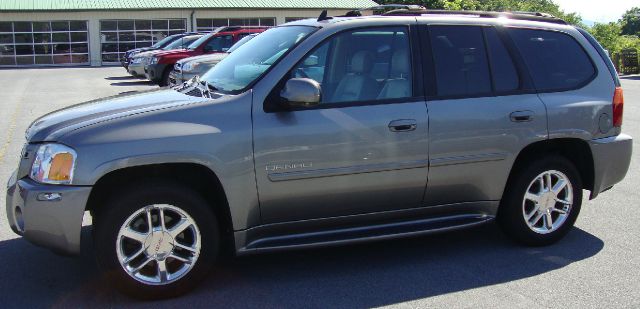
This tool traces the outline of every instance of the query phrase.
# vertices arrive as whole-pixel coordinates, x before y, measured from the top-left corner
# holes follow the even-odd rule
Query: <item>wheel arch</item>
[[[177,182],[192,188],[201,194],[215,213],[219,222],[224,250],[235,247],[233,235],[233,225],[228,200],[223,186],[218,176],[209,167],[196,163],[163,163],[157,164],[142,165],[122,168],[111,171],[99,178],[93,186],[88,200],[86,209],[94,216],[99,216],[100,211],[104,208],[108,198],[120,190],[124,190],[128,184],[135,182],[158,179]]]
[[[530,144],[521,150],[515,160],[508,178],[507,184],[511,182],[513,177],[519,173],[527,163],[534,159],[542,154],[552,154],[562,156],[572,162],[578,170],[585,190],[593,191],[595,175],[594,166],[594,161],[592,152],[587,141],[576,138],[557,138],[540,141]]]

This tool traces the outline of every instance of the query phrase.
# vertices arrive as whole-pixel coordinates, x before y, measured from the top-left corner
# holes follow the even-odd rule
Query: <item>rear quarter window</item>
[[[554,31],[523,29],[509,29],[510,34],[523,57],[536,87],[540,91],[558,91],[578,88],[592,79],[596,71],[589,57],[579,43],[570,35]]]

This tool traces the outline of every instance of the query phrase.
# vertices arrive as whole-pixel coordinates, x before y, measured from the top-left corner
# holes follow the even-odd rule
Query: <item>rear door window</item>
[[[487,27],[484,29],[486,39],[487,47],[494,85],[494,90],[497,92],[504,92],[513,91],[519,89],[520,82],[514,62],[504,44],[499,37],[496,29],[492,27]]]
[[[595,69],[589,57],[579,43],[570,35],[555,31],[524,29],[518,29],[512,28],[509,32],[523,57],[536,87],[540,91],[556,91],[573,89],[579,87],[590,80],[595,74]]]
[[[437,92],[439,96],[463,96],[487,94],[492,92],[490,73],[482,31],[482,27],[476,26],[436,26],[429,26],[430,36],[437,79]]]

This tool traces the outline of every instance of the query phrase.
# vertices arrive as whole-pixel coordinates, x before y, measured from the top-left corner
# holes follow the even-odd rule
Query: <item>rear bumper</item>
[[[144,64],[140,63],[131,63],[128,67],[128,69],[127,69],[130,74],[134,76],[145,76]]]
[[[12,230],[34,244],[50,249],[56,253],[76,255],[80,253],[80,245],[82,222],[86,205],[91,191],[91,187],[47,185],[37,183],[27,178],[19,180],[12,177],[8,184],[6,200],[6,212],[9,224]],[[61,193],[61,199],[52,201],[42,201],[39,196],[45,193]]]
[[[629,168],[632,154],[632,146],[633,140],[631,136],[624,134],[600,139],[591,140],[589,143],[593,157],[594,163],[594,187],[591,193],[591,199],[595,198],[600,193],[608,189],[625,178]]]

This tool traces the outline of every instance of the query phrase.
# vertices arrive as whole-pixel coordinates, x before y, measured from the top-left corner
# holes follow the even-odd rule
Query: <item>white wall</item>
[[[140,10],[134,11],[84,11],[50,12],[8,13],[0,13],[0,20],[5,21],[44,21],[67,20],[85,20],[89,22],[88,28],[89,32],[89,49],[91,65],[96,66],[101,65],[100,25],[99,21],[105,19],[151,19],[156,18],[160,19],[179,18],[187,19],[187,30],[190,31],[194,28],[192,24],[191,17],[192,12],[195,12],[193,17],[194,21],[198,18],[229,18],[252,17],[275,17],[277,25],[285,22],[285,17],[318,17],[321,10],[238,10],[222,9],[218,10],[206,9],[201,10],[154,10],[144,11]],[[347,10],[329,10],[329,15],[339,15],[344,14]]]

